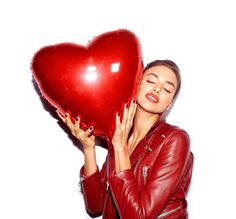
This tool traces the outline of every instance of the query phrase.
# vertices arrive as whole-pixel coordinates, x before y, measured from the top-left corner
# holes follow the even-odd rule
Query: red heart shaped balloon
[[[113,132],[115,113],[122,110],[122,105],[127,102],[136,97],[143,67],[142,63],[140,43],[137,37],[131,32],[127,30],[118,30],[105,33],[98,36],[88,42],[87,46],[70,43],[65,43],[44,47],[34,55],[31,66],[32,72],[42,94],[50,104],[57,108],[61,114],[69,112],[74,121],[77,116],[81,116],[81,127],[86,130],[90,125],[94,125],[94,132],[96,136],[107,137]]]

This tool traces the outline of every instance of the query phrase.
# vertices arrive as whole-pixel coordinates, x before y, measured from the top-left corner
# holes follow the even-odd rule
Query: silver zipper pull
[[[147,175],[148,167],[147,166],[143,166],[143,174],[144,182],[144,186],[146,183]]]
[[[148,146],[143,147],[148,150],[146,151],[152,152],[152,149]]]
[[[109,184],[107,180],[106,182],[106,191],[110,190],[109,189]]]
[[[80,180],[78,186],[79,184],[79,191],[82,195],[83,191],[83,182],[84,178],[82,177],[80,177]]]

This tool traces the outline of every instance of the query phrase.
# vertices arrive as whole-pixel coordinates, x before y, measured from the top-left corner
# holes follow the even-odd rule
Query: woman
[[[186,197],[189,187],[191,179],[193,162],[193,156],[190,150],[190,142],[188,134],[184,130],[166,123],[165,118],[179,92],[181,81],[179,69],[175,63],[169,60],[157,60],[148,64],[144,70],[143,78],[140,85],[140,89],[137,101],[133,100],[129,106],[125,105],[122,121],[117,113],[116,118],[116,126],[112,141],[113,148],[109,150],[106,161],[100,173],[96,164],[95,145],[95,137],[92,133],[93,127],[85,131],[80,129],[80,121],[79,117],[74,125],[67,114],[65,118],[59,115],[64,122],[68,125],[73,135],[77,137],[83,145],[85,162],[81,170],[81,185],[87,211],[89,214],[96,215],[103,214],[103,218],[144,219],[162,218],[169,219],[180,219],[188,218]]]

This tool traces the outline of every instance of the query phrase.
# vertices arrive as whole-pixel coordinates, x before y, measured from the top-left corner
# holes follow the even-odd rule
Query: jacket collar
[[[151,136],[155,133],[159,131],[162,126],[165,122],[165,115],[161,115],[161,117],[157,120],[144,137],[138,144],[135,148],[132,154],[131,155],[130,160],[131,158],[131,165],[134,166],[138,160],[144,156],[147,153],[151,152],[153,150],[149,147],[150,139],[151,141]]]

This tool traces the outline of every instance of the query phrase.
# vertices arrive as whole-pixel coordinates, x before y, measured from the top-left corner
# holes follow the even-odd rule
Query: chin
[[[139,104],[140,109],[144,110],[146,112],[154,114],[159,114],[159,110],[157,109],[155,108],[157,107],[153,106],[155,104],[143,103],[144,104],[140,103]]]

